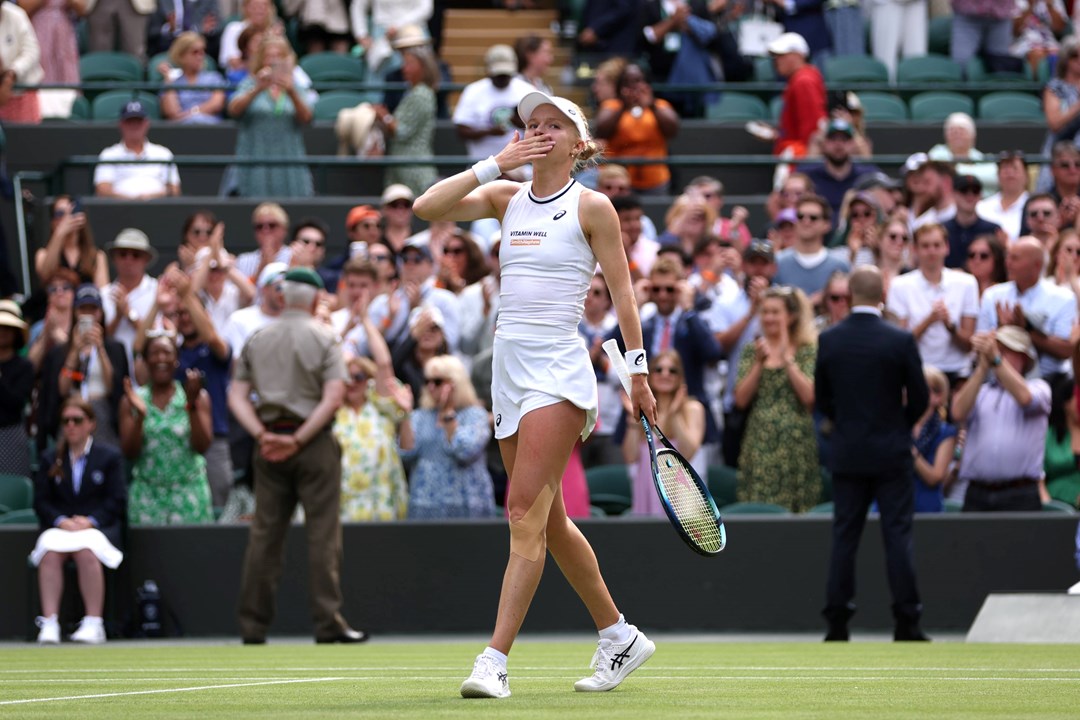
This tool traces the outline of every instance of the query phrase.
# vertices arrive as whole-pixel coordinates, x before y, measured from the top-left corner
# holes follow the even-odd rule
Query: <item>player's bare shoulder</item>
[[[583,188],[580,195],[578,211],[580,224],[585,236],[591,240],[596,233],[613,230],[618,238],[619,226],[618,216],[609,198],[602,193],[588,188]]]

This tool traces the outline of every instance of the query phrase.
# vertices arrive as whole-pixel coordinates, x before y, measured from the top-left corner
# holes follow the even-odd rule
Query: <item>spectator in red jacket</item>
[[[781,35],[768,45],[768,49],[778,75],[787,79],[787,84],[783,93],[783,107],[778,128],[779,132],[774,144],[774,154],[778,155],[789,149],[797,157],[804,156],[811,135],[818,129],[819,122],[827,116],[826,92],[823,78],[817,68],[808,63],[809,48],[805,39],[800,34],[788,32]]]

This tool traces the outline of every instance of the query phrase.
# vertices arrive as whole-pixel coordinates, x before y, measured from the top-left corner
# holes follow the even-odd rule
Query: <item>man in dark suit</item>
[[[874,500],[878,503],[884,540],[888,578],[893,600],[896,640],[927,640],[919,625],[922,608],[914,573],[912,532],[914,499],[911,428],[928,406],[928,390],[914,336],[881,320],[883,281],[879,270],[871,265],[857,268],[848,279],[853,302],[850,316],[820,335],[815,378],[815,396],[818,409],[833,423],[832,448],[834,511],[832,549],[824,614],[829,625],[826,641],[848,641],[848,622],[855,610],[855,558],[868,511]]]
[[[218,0],[157,0],[157,9],[149,18],[147,26],[147,48],[149,56],[168,51],[176,37],[186,31],[194,31],[203,36],[207,44],[207,57],[217,58],[220,35],[224,25],[221,21]]]

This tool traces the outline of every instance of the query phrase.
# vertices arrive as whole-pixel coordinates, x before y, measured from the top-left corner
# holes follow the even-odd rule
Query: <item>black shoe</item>
[[[323,638],[316,638],[316,644],[329,644],[334,643],[349,644],[366,642],[369,638],[369,634],[364,631],[347,628],[335,636]]]
[[[265,637],[242,637],[242,644],[247,645],[263,645],[267,643]]]
[[[917,623],[913,624],[905,624],[897,625],[894,632],[894,641],[900,641],[929,642],[930,638],[925,635]]]
[[[830,627],[824,639],[825,642],[846,642],[850,640],[850,634],[846,625],[835,625]]]

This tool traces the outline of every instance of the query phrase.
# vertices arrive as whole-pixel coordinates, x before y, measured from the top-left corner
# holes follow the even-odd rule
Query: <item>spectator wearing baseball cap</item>
[[[135,199],[150,199],[181,194],[178,168],[173,163],[173,153],[164,146],[149,142],[148,135],[151,124],[146,107],[139,99],[131,99],[121,108],[119,126],[121,141],[100,151],[99,159],[103,163],[96,166],[93,179],[96,196]],[[133,165],[111,163],[124,160],[148,160],[159,161],[154,163]]]
[[[787,153],[795,157],[805,156],[810,138],[819,127],[819,123],[827,117],[826,92],[824,80],[819,70],[809,63],[810,48],[803,36],[795,32],[785,32],[768,45],[768,50],[778,76],[786,79],[786,84],[782,97],[782,109],[773,151],[776,155]],[[827,33],[819,7],[816,11],[827,48]]]
[[[958,175],[953,184],[953,190],[956,208],[956,216],[942,224],[948,233],[949,252],[946,261],[946,267],[962,270],[967,259],[968,248],[975,238],[986,234],[999,235],[1002,231],[1000,226],[978,215],[978,207],[983,190],[983,184],[976,175]]]
[[[414,192],[406,185],[399,183],[394,183],[386,187],[380,199],[383,219],[382,236],[382,241],[396,251],[400,251],[407,243],[409,239],[413,234],[412,225],[414,217],[412,210],[412,205],[415,198]]]
[[[833,217],[839,221],[841,208],[845,195],[863,175],[880,172],[879,168],[874,165],[854,162],[854,140],[856,133],[855,129],[849,121],[841,118],[833,118],[826,123],[823,133],[821,161],[800,167],[798,170],[810,178],[817,194],[825,198],[831,207]]]
[[[797,223],[797,212],[794,206],[780,210],[769,229],[767,235],[767,239],[777,251],[783,251],[793,246],[797,239],[796,227]]]
[[[382,331],[392,350],[396,353],[399,345],[409,337],[408,321],[411,310],[420,306],[433,306],[439,309],[445,321],[442,326],[451,351],[456,351],[460,337],[460,307],[458,298],[450,291],[437,287],[432,253],[428,245],[420,242],[410,242],[403,247],[398,254],[401,281],[394,293],[395,310],[391,309],[390,296],[386,294],[380,295],[374,299],[369,307],[369,316]]]
[[[1010,241],[1017,239],[1020,235],[1023,217],[1023,210],[1029,198],[1028,185],[1029,181],[1027,160],[1023,152],[1018,150],[1000,152],[996,159],[997,176],[999,191],[979,202],[976,209],[979,216],[1002,227],[1003,231]]]
[[[519,101],[535,88],[517,76],[517,59],[513,48],[504,44],[490,46],[483,58],[486,77],[469,84],[464,89],[454,111],[452,119],[459,137],[464,141],[469,157],[479,160],[496,155],[512,138],[515,129],[521,127],[517,118],[516,109]]]

